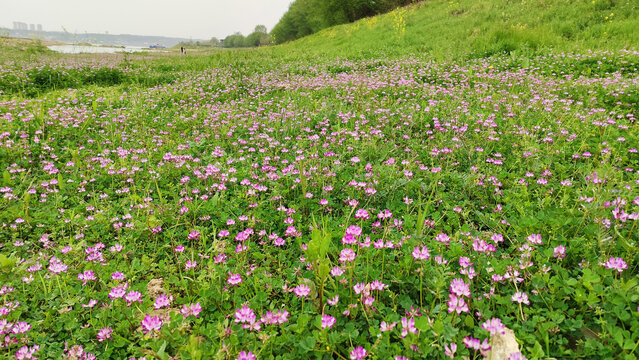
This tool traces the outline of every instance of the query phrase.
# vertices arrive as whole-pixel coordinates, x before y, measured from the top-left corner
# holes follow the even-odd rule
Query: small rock
[[[161,278],[157,279],[151,279],[147,285],[147,290],[149,294],[150,297],[154,299],[155,298],[160,295],[165,294],[165,291],[163,287],[163,280],[164,279]]]
[[[493,360],[507,360],[511,354],[520,352],[519,345],[517,341],[513,330],[505,328],[505,334],[497,334],[491,339],[492,343],[491,355],[488,357]]]

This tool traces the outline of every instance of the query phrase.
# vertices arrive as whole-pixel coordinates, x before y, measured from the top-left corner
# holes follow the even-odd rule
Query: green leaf
[[[0,267],[1,267],[3,271],[7,271],[11,269],[16,264],[17,260],[18,259],[13,258],[9,258],[3,254],[0,254]]]
[[[319,265],[318,270],[318,277],[321,282],[323,282],[326,278],[330,272],[330,268],[328,264],[325,262],[323,262]]]
[[[635,345],[635,343],[631,340],[633,339],[628,338],[627,340],[626,338],[624,344],[622,348],[625,350],[630,350],[634,349]]]
[[[628,292],[634,287],[639,285],[639,280],[637,277],[633,277],[626,281],[625,282],[623,285],[623,289],[627,291]]]
[[[442,321],[441,320],[437,320],[434,324],[433,326],[433,330],[437,335],[442,334],[444,329],[444,325]]]
[[[474,320],[471,315],[467,315],[464,320],[465,325],[470,328],[473,328],[474,326]]]
[[[302,352],[308,352],[313,350],[315,346],[316,342],[315,337],[313,336],[307,336],[304,340],[299,343],[300,348],[304,351]]]
[[[299,318],[298,316],[297,328],[297,332],[300,333],[301,333],[306,330],[306,327],[310,318],[310,317],[305,314],[300,314]]]
[[[163,342],[158,351],[157,350],[157,355],[162,359],[168,359],[168,355],[165,352],[166,348],[168,344],[166,341],[163,341]]]
[[[621,346],[622,346],[624,342],[622,331],[614,331],[612,334],[614,339],[620,347]]]
[[[415,226],[415,217],[409,214],[405,214],[407,215],[404,215],[404,229],[408,232],[410,232]]]
[[[419,238],[423,233],[424,223],[426,215],[425,211],[421,206],[420,208],[417,216],[416,225],[416,232]]]
[[[311,236],[311,240],[308,244],[305,256],[309,262],[314,262],[319,259],[320,253],[321,232],[317,229],[313,229]]]
[[[325,233],[323,237],[322,235],[320,246],[320,258],[324,258],[328,252],[331,244],[331,236],[329,233]]]
[[[528,347],[531,359],[532,358],[541,358],[544,356],[544,352],[541,344],[537,341],[536,341],[534,346],[532,348]]]
[[[306,257],[307,261],[313,262],[325,258],[328,251],[330,247],[331,241],[330,234],[324,234],[323,236],[321,231],[317,229],[313,229],[311,236],[311,241],[307,244]]]
[[[6,170],[3,173],[3,182],[4,186],[10,186],[12,182],[10,173]]]
[[[314,299],[318,296],[316,284],[310,279],[306,278],[300,278],[298,283],[308,286],[311,291],[309,295],[309,299]]]
[[[602,280],[601,279],[598,275],[591,270],[587,268],[583,270],[583,274],[582,279],[585,282],[583,283],[594,284],[598,283]]]
[[[408,296],[404,295],[402,295],[399,303],[402,307],[403,308],[407,310],[411,308],[410,307],[414,305],[413,301]]]
[[[418,330],[423,331],[424,331],[430,328],[430,325],[428,321],[428,317],[424,316],[420,317],[417,317],[415,320],[415,326]]]

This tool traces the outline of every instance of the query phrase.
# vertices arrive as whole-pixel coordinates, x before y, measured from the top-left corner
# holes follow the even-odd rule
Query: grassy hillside
[[[46,53],[52,53],[46,46],[46,44],[39,40],[11,38],[5,37],[0,37],[0,63],[7,59],[15,59],[15,57],[27,56]]]
[[[241,75],[242,69],[258,66],[264,70],[271,69],[284,62],[292,61],[297,62],[316,61],[317,56],[327,60],[414,57],[441,60],[479,58],[506,52],[516,57],[530,57],[568,51],[636,49],[639,42],[639,2],[626,0],[516,0],[492,0],[488,1],[466,0],[452,1],[432,0],[411,5],[380,16],[363,19],[354,23],[332,27],[296,41],[281,45],[249,49],[216,49],[191,51],[187,57],[162,56],[147,54],[143,56],[123,55],[102,56],[98,63],[108,62],[108,69],[91,65],[88,74],[71,63],[78,61],[84,64],[86,55],[66,55],[54,54],[38,42],[12,39],[5,39],[0,42],[0,62],[6,70],[0,77],[0,90],[6,95],[21,93],[31,97],[51,90],[86,87],[95,84],[100,86],[131,85],[151,86],[169,83],[185,73],[229,66]],[[49,67],[45,64],[73,59],[67,69]],[[16,60],[27,61],[27,66],[13,64]]]
[[[315,34],[274,49],[284,52],[347,56],[425,54],[448,58],[463,56],[480,57],[506,51],[537,52],[541,49],[571,50],[588,49],[618,49],[632,47],[639,43],[639,2],[624,0],[489,0],[457,0],[453,1],[431,0],[396,10],[390,13],[323,30]]]
[[[162,63],[170,63],[172,67],[181,70],[194,70],[242,61],[262,61],[265,57],[286,58],[302,58],[319,56],[356,58],[389,56],[402,57],[407,55],[428,56],[444,59],[485,57],[503,52],[514,52],[521,55],[533,55],[550,51],[567,51],[636,49],[639,42],[639,1],[629,0],[456,0],[452,1],[430,0],[395,10],[389,13],[322,30],[317,33],[287,44],[251,49],[238,49],[223,51],[217,49],[197,53],[211,55],[203,58],[158,59]],[[4,55],[10,54],[42,52],[42,48],[36,44],[20,52],[15,45],[4,42],[0,46]]]

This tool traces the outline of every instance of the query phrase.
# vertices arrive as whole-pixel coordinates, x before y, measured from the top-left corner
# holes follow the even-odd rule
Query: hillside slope
[[[360,20],[354,23],[332,27],[301,39],[275,48],[275,52],[283,51],[294,54],[351,56],[423,54],[428,53],[438,58],[481,57],[503,52],[536,52],[541,49],[570,50],[636,48],[639,43],[639,2],[627,0],[492,0],[488,1],[466,0],[445,1],[431,0],[404,7],[383,15]]]

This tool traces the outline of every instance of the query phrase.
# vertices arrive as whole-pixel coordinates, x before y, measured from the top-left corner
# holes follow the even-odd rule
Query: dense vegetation
[[[352,22],[364,18],[387,12],[396,8],[416,2],[415,0],[295,0],[271,32],[277,44],[301,38],[329,27],[337,25]]]
[[[247,47],[255,47],[269,45],[271,44],[271,38],[267,31],[267,28],[263,25],[258,25],[251,34],[245,37],[240,33],[236,33],[228,36],[224,39],[223,46],[228,48]]]
[[[15,39],[0,35],[0,50],[2,51],[0,54],[0,62],[22,57],[29,56],[40,54],[52,53],[40,40],[22,39]]]
[[[181,42],[172,47],[175,49],[186,48],[186,49],[205,48],[214,48],[221,47],[221,41],[215,37],[214,37],[207,41],[195,41]]]
[[[639,45],[639,33],[636,29],[639,16],[639,2],[624,0],[591,0],[517,1],[497,0],[485,1],[463,0],[450,1],[433,0],[394,10],[386,14],[326,29],[295,42],[293,46],[286,48],[305,49],[312,55],[331,56],[335,54],[364,57],[379,56],[404,56],[408,54],[426,55],[438,60],[466,58],[478,58],[506,52],[531,56],[546,52],[550,47],[556,51],[620,49]]]
[[[221,40],[213,38],[209,41],[203,42],[199,41],[193,42],[182,42],[173,47],[176,49],[182,48],[192,49],[215,48],[219,47],[230,48],[244,48],[266,46],[272,44],[271,37],[264,25],[257,25],[252,33],[250,33],[247,37],[238,32],[228,36]]]
[[[543,1],[495,2],[430,2],[323,31],[289,44],[256,49],[212,50],[205,54],[57,55],[31,44],[0,53],[0,355],[16,359],[419,359],[636,359],[639,346],[639,81],[639,51],[627,47],[637,7],[631,2],[573,2],[558,9]],[[574,43],[556,33],[560,11],[564,11]],[[490,41],[498,28],[511,29],[507,49]],[[497,355],[503,338],[517,339],[506,356]],[[511,28],[510,22],[537,16],[540,23]],[[460,38],[475,26],[482,29],[473,39]],[[425,30],[442,32],[429,39],[414,33]],[[548,25],[547,35],[535,37],[537,26]],[[613,19],[598,20],[613,8]],[[503,18],[488,24],[491,12]],[[445,41],[454,34],[461,36],[451,45]]]

